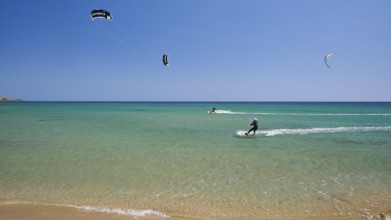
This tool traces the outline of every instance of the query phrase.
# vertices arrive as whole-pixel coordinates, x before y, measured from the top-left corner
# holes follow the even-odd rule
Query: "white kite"
[[[328,65],[328,63],[327,62],[329,58],[335,55],[340,55],[336,52],[330,52],[326,53],[326,54],[324,58],[324,62],[326,66],[330,69],[332,68]]]

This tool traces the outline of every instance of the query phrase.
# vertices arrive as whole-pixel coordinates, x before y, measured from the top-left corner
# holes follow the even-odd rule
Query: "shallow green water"
[[[371,198],[390,199],[391,189],[391,103],[45,103],[26,102],[22,103],[0,103],[0,200],[101,207],[153,209],[180,202],[186,209],[195,204],[221,204],[248,205],[265,203],[276,204],[332,204],[345,213],[355,211],[354,201],[371,201]],[[236,136],[237,131],[249,129],[248,121],[256,116],[261,124],[256,137],[245,138]],[[217,114],[206,114],[214,105],[217,109]]]

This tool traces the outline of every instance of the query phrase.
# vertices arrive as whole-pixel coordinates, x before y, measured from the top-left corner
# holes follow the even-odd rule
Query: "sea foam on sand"
[[[98,212],[111,214],[128,215],[126,216],[142,217],[148,215],[155,216],[163,218],[167,218],[170,217],[170,216],[160,212],[149,209],[147,210],[136,210],[130,209],[112,208],[108,208],[106,207],[100,208],[92,206],[84,206],[70,205],[69,207],[78,209],[86,211]]]

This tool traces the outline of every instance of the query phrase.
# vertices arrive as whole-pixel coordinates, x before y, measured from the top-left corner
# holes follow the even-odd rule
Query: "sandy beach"
[[[297,207],[292,206],[288,207],[281,207],[281,209],[271,208],[265,207],[254,210],[253,214],[245,216],[235,215],[233,209],[227,212],[227,216],[221,215],[215,215],[219,208],[218,206],[214,207],[209,207],[202,216],[188,216],[171,214],[170,216],[165,217],[147,214],[142,216],[138,216],[114,213],[107,213],[103,211],[93,211],[83,210],[78,208],[58,205],[45,205],[29,203],[24,203],[2,202],[0,205],[0,220],[50,220],[54,219],[59,220],[125,220],[133,219],[146,220],[155,220],[159,219],[176,220],[219,219],[276,219],[274,220],[283,219],[372,219],[387,220],[391,219],[391,209],[383,209],[363,210],[359,213],[352,213],[346,214],[338,213],[336,209],[332,209],[325,207],[306,207],[314,209],[300,211]]]
[[[9,219],[12,220],[21,220],[25,219],[34,220],[40,220],[38,219],[47,220],[53,219],[64,220],[78,220],[87,219],[85,220],[94,219],[110,219],[117,220],[128,219],[127,217],[118,215],[99,213],[86,212],[77,210],[69,207],[65,207],[55,206],[50,205],[46,206],[42,205],[26,204],[9,203],[0,205],[0,219],[3,220]]]
[[[165,218],[154,216],[149,216],[147,215],[142,217],[136,216],[121,215],[112,213],[97,212],[89,211],[82,210],[70,207],[55,205],[40,205],[29,203],[0,203],[0,220],[65,220],[126,220],[133,219],[154,220],[158,219],[177,220],[194,220],[199,218],[187,216],[173,216]]]

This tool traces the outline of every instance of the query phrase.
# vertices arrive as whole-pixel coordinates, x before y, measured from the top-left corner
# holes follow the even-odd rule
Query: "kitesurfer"
[[[209,112],[211,113],[215,113],[216,107],[213,107],[211,111]]]
[[[257,118],[253,118],[250,122],[250,124],[248,125],[253,126],[247,133],[244,134],[247,136],[249,135],[251,131],[253,131],[253,135],[257,134],[256,133],[257,128],[258,130]]]

